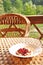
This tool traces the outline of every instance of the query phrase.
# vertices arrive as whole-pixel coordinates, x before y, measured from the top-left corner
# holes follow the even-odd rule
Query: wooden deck
[[[43,65],[43,54],[37,56],[32,58],[25,58],[27,59],[19,58],[15,57],[9,53],[9,48],[13,45],[17,43],[26,42],[24,43],[29,43],[29,38],[0,38],[0,65]],[[43,47],[43,43],[41,43],[42,45],[42,49]],[[30,40],[31,42],[33,41],[31,40]],[[37,41],[36,40],[36,42],[37,42]]]

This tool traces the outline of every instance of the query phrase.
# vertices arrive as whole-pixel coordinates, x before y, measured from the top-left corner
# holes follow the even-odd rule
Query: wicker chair
[[[15,32],[16,31],[17,33],[18,31],[21,37],[28,36],[29,29],[30,27],[30,22],[24,15],[18,14],[4,14],[6,15],[1,15],[0,18],[0,25],[9,25],[9,27],[7,28],[0,29],[0,34],[1,32],[2,37],[6,37],[6,34],[9,32]],[[24,29],[17,27],[17,24],[25,24],[26,28],[25,26],[25,29]],[[12,26],[13,26],[13,27],[12,28]]]

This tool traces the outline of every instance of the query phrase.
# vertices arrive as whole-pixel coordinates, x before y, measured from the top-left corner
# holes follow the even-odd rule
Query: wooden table
[[[40,29],[35,25],[38,24],[43,24],[43,15],[33,15],[29,16],[25,16],[30,20],[32,26],[33,24],[34,26],[39,33],[40,35],[39,39],[43,38],[43,34],[41,30],[40,32]]]
[[[0,38],[0,65],[43,65],[43,53],[35,57],[31,58],[24,58],[26,59],[22,58],[19,58],[15,57],[9,53],[9,48],[13,45],[17,43],[25,42],[26,44],[28,42],[29,44],[29,38]],[[42,44],[42,48],[43,48],[43,44],[41,43]],[[31,40],[30,40],[31,42],[33,41]]]

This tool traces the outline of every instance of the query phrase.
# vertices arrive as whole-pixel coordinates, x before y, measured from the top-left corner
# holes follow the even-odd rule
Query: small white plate
[[[14,55],[14,56],[23,58],[27,58],[39,55],[42,51],[42,48],[37,46],[38,45],[27,44],[23,43],[19,43],[14,45],[10,48],[9,49],[10,54]],[[31,54],[29,55],[24,56],[22,55],[17,55],[16,53],[18,49],[20,49],[21,48],[26,48],[30,50],[31,52]]]

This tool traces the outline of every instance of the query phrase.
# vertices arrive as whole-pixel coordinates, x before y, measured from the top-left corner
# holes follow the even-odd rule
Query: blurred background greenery
[[[43,15],[43,0],[0,0],[0,14],[9,13],[20,13],[26,15]]]

